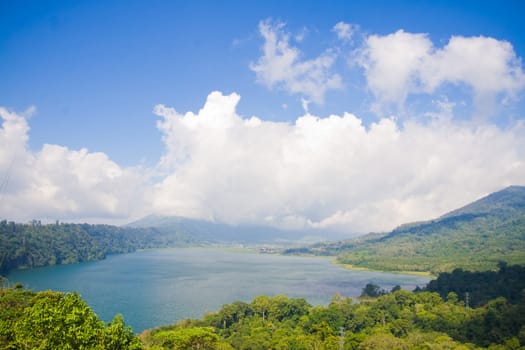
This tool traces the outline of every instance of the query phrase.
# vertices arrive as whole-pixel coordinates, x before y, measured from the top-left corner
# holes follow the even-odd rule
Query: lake
[[[184,318],[200,318],[205,312],[216,311],[223,305],[239,300],[249,302],[257,295],[270,295],[285,294],[290,297],[302,297],[313,305],[327,305],[335,292],[352,297],[359,296],[363,287],[370,281],[388,290],[397,284],[411,291],[416,285],[424,286],[430,278],[420,276],[377,272],[348,270],[332,263],[332,258],[314,257],[298,257],[236,252],[222,249],[200,248],[174,248],[147,250],[126,254],[109,256],[106,260],[94,262],[38,268],[31,270],[15,271],[7,276],[11,282],[21,282],[28,288],[35,290],[77,291],[103,320],[110,321],[117,312],[123,314],[126,323],[132,326],[137,333],[149,328],[172,323]]]

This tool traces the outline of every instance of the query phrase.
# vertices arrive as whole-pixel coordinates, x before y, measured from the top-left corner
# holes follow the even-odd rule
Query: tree
[[[269,300],[270,304],[269,310],[272,320],[282,321],[286,319],[293,320],[297,320],[303,315],[307,314],[310,308],[310,306],[305,299],[291,299],[283,295],[277,295]]]
[[[125,325],[121,315],[117,315],[109,325],[105,325],[77,293],[64,293],[48,291],[38,293],[18,288],[7,288],[0,291],[0,349],[30,349],[45,350],[49,349],[80,350],[137,350],[142,349],[142,343],[134,334],[130,327]]]
[[[391,349],[409,349],[405,342],[400,339],[395,337],[388,333],[377,333],[370,336],[364,341],[360,345],[359,349],[368,350],[368,349],[372,350]]]
[[[213,327],[221,329],[226,329],[232,325],[240,320],[253,314],[253,311],[250,306],[246,303],[239,301],[233,303],[228,305],[224,305],[219,312],[208,315],[207,318],[209,322]]]
[[[372,283],[368,283],[363,289],[361,295],[361,297],[372,297],[374,298],[379,296],[382,294],[383,294],[380,287],[377,285]]]
[[[152,345],[159,346],[164,349],[185,350],[189,349],[210,350],[222,350],[233,349],[228,344],[220,340],[219,336],[214,331],[212,327],[193,327],[191,328],[185,328],[169,330],[163,330],[152,334],[151,339]]]
[[[15,337],[16,323],[22,316],[25,308],[29,306],[36,293],[31,291],[27,291],[20,288],[6,288],[0,290],[0,348],[5,349],[16,349],[20,348],[16,344]]]
[[[15,325],[15,339],[22,349],[92,349],[96,347],[102,331],[103,325],[96,315],[80,297],[77,293],[41,292],[35,296],[34,304],[30,307],[25,309],[21,319]]]
[[[258,296],[256,297],[255,297],[250,305],[256,314],[260,315],[263,321],[267,320],[269,310],[270,308],[270,299],[266,296]]]
[[[143,348],[141,341],[135,335],[132,330],[130,326],[125,326],[123,318],[121,314],[117,314],[111,322],[106,327],[103,332],[103,349],[120,350],[139,350]]]
[[[394,286],[391,290],[391,293],[394,293],[400,290],[401,290],[401,286],[399,285]]]

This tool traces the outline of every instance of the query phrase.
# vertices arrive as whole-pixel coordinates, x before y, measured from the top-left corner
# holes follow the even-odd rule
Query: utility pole
[[[466,308],[469,308],[469,292],[466,292],[465,295],[465,304]]]

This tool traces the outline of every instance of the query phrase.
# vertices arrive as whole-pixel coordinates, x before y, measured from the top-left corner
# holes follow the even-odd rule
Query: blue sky
[[[32,197],[36,205],[17,205],[3,214],[22,220],[33,217],[122,222],[153,211],[168,215],[182,215],[236,223],[247,221],[293,228],[335,226],[354,231],[386,229],[405,220],[428,218],[524,178],[522,122],[525,118],[523,63],[525,45],[524,2],[520,1],[154,1],[0,1],[0,105],[28,129],[4,141],[3,190],[3,199],[21,203]],[[217,142],[216,135],[172,124],[190,110],[197,114],[213,91],[222,92],[208,108],[211,115],[233,114],[245,122],[254,115],[263,126],[257,135],[240,127]],[[266,169],[289,169],[267,183],[257,175],[264,171],[254,166],[284,154],[299,141],[290,137],[304,131],[297,121],[309,114],[327,122],[312,125],[314,137],[307,142],[317,145],[311,160],[282,159]],[[389,136],[372,136],[373,126],[389,121],[394,123],[396,137],[407,141],[392,147],[399,152],[388,157],[412,157],[419,162],[404,165],[413,171],[405,173],[392,164],[376,170],[373,165],[386,162],[377,150]],[[29,164],[34,168],[60,156],[69,161],[77,156],[79,169],[101,166],[103,175],[55,174],[49,169],[49,180],[36,180],[22,168]],[[343,118],[345,112],[353,114],[366,130],[361,145],[342,143],[325,150],[319,135],[329,134],[328,139],[351,140],[351,133],[339,135],[353,121]],[[418,135],[445,135],[457,130],[458,143],[440,151],[431,144],[419,145],[409,133],[419,127]],[[446,178],[454,164],[464,164],[468,158],[473,165],[463,171],[471,176],[468,187],[447,200],[470,177]],[[85,177],[107,179],[107,167],[127,175],[120,181],[103,184],[103,180],[82,182]],[[498,149],[502,158],[513,165],[502,172],[484,151]],[[350,185],[372,176],[369,172],[393,172],[391,181],[386,175],[354,188]],[[266,200],[243,212],[245,200],[274,195],[276,201]],[[114,197],[86,198],[86,194],[109,189],[119,188]],[[370,211],[383,218],[380,226],[357,218]],[[409,148],[428,147],[427,156],[405,154]],[[440,164],[449,152],[459,155],[456,163]],[[423,162],[432,177],[413,175]],[[122,199],[148,203],[140,208],[121,204]],[[20,144],[21,157],[7,145],[16,138]],[[339,115],[342,125],[328,125],[329,115]],[[476,159],[466,148],[476,148],[487,160]],[[309,197],[298,195],[313,187],[323,189]],[[308,168],[307,161],[327,170],[323,174]],[[340,198],[336,186],[348,187],[346,199]],[[370,155],[356,163],[347,154]],[[79,187],[59,185],[74,178]],[[296,189],[280,197],[282,186]],[[241,148],[248,154],[228,159]],[[88,163],[91,155],[102,156],[96,163]],[[394,48],[399,54],[395,62],[389,59]],[[201,139],[216,140],[205,148]],[[115,203],[103,211],[101,203]],[[335,155],[329,164],[324,163],[328,155]],[[464,144],[459,135],[470,134]],[[295,171],[307,174],[301,181]],[[34,199],[29,192],[43,193]],[[206,167],[209,177],[198,171]],[[63,148],[45,148],[45,143]],[[272,56],[264,54],[265,44]],[[383,187],[381,195],[372,190]],[[425,163],[434,157],[437,164]],[[277,42],[270,48],[272,35]],[[24,114],[33,105],[35,111]],[[386,190],[397,185],[398,191]]]

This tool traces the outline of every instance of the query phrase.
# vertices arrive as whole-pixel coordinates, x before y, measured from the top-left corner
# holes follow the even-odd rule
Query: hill
[[[68,223],[43,224],[36,220],[25,224],[4,220],[0,221],[0,275],[5,274],[14,269],[32,268],[42,266],[66,264],[104,259],[108,254],[128,253],[140,249],[182,246],[198,246],[210,244],[253,243],[263,243],[282,244],[301,241],[305,244],[321,240],[320,237],[308,236],[308,232],[300,231],[287,231],[259,226],[235,226],[178,217],[150,216],[123,227],[108,225],[74,224]]]
[[[320,241],[324,239],[340,239],[346,235],[337,232],[314,230],[284,230],[273,227],[252,225],[232,225],[221,223],[175,216],[165,216],[151,215],[129,224],[125,227],[144,228],[152,228],[157,230],[166,234],[171,234],[176,233],[182,237],[195,242],[208,243],[229,244],[233,243],[252,244],[286,244],[302,242],[304,244]]]
[[[495,269],[500,260],[512,264],[525,264],[525,186],[512,186],[491,194],[466,206],[453,211],[433,220],[403,225],[386,234],[371,234],[352,240],[325,243],[297,250],[288,250],[287,253],[307,253],[337,255],[339,262],[358,267],[396,271],[428,271],[435,273],[461,268],[471,270]]]
[[[16,223],[3,220],[0,223],[0,274],[5,274],[14,269],[66,264],[104,259],[107,254],[129,253],[138,249],[153,248],[180,245],[187,245],[193,243],[183,237],[173,234],[165,234],[155,229],[143,228],[126,228],[108,225],[72,224],[65,223],[47,224],[41,224],[38,220],[27,224]]]

